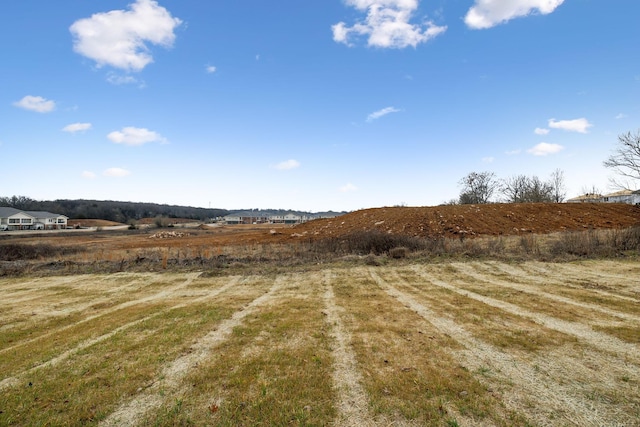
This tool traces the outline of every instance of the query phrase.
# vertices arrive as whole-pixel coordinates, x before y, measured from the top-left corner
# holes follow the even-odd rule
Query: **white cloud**
[[[74,38],[73,45],[74,51],[95,61],[98,67],[106,65],[130,71],[140,71],[153,60],[147,44],[159,45],[167,48],[172,46],[175,39],[174,29],[182,23],[180,19],[172,17],[170,13],[153,0],[137,0],[130,6],[130,10],[114,10],[103,13],[97,13],[88,18],[81,19],[73,23],[69,29]]]
[[[358,190],[358,188],[354,185],[351,183],[347,183],[347,184],[339,188],[339,191],[342,192],[346,193],[347,192],[353,192]]]
[[[104,171],[103,174],[104,176],[115,177],[124,177],[130,175],[131,173],[130,171],[117,167],[112,167],[114,168],[109,168]]]
[[[560,129],[568,131],[583,133],[587,133],[589,128],[594,125],[590,124],[586,118],[578,118],[580,119],[568,120],[563,120],[557,121],[554,119],[549,119],[548,123],[549,127],[556,129]]]
[[[628,118],[628,115],[623,113],[621,113],[617,115],[616,114],[615,119],[621,119]]]
[[[486,29],[506,22],[512,19],[529,15],[533,13],[539,13],[545,15],[551,13],[565,1],[563,0],[475,0],[475,4],[468,11],[464,19],[467,26],[473,29]]]
[[[205,67],[207,73],[211,74],[216,72],[217,68],[217,67],[209,65],[207,65],[206,68]]]
[[[387,107],[369,114],[366,120],[367,122],[371,122],[380,118],[388,114],[393,113],[394,113],[402,111],[393,107]]]
[[[494,162],[495,159],[496,158],[488,156],[490,157],[484,157],[481,159],[483,163],[490,163]]]
[[[550,144],[545,142],[541,142],[527,151],[529,153],[536,156],[545,156],[550,154],[554,154],[564,149],[564,147],[560,145],[556,144]]]
[[[73,123],[75,124],[70,124],[65,127],[61,130],[66,132],[73,133],[85,131],[91,129],[92,125],[91,123]]]
[[[543,128],[535,128],[534,133],[538,135],[547,135],[550,131],[549,129]]]
[[[290,159],[279,163],[274,166],[275,169],[280,170],[290,170],[295,169],[300,167],[301,165],[299,161],[292,159]]]
[[[39,96],[33,96],[29,95],[24,97],[20,101],[14,102],[13,105],[24,109],[41,113],[45,113],[53,111],[55,108],[55,102],[44,98]]]
[[[142,145],[147,143],[154,142],[167,143],[166,139],[156,132],[143,128],[129,127],[125,127],[120,131],[113,131],[107,135],[108,139],[115,143],[134,146]]]
[[[521,153],[521,151],[520,149],[516,149],[514,150],[506,151],[505,154],[510,156],[515,155],[517,155]]]
[[[144,87],[145,85],[144,81],[139,80],[131,75],[123,75],[112,72],[107,74],[107,81],[112,84],[117,86],[121,85],[132,84],[139,84],[140,87]]]
[[[82,173],[82,177],[86,179],[94,179],[96,178],[96,174],[94,172],[88,171],[83,171]]]
[[[362,12],[367,12],[366,20],[355,23],[351,28],[342,21],[332,26],[333,36],[334,41],[350,45],[350,39],[351,35],[368,37],[368,46],[386,48],[404,48],[410,46],[416,47],[420,43],[425,42],[445,32],[447,28],[446,26],[438,26],[431,21],[427,21],[422,25],[413,24],[409,22],[413,14],[418,7],[418,0],[345,0],[347,5],[351,6]]]

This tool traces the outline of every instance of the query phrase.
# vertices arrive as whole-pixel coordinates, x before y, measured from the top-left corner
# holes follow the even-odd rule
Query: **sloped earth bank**
[[[640,264],[636,261],[607,261],[560,263],[486,261],[322,268],[316,271],[250,276],[207,277],[199,273],[127,273],[38,278],[0,278],[0,425],[97,425],[101,426],[174,425],[513,426],[640,426]]]
[[[587,229],[601,229],[624,228],[640,225],[640,207],[625,204],[586,203],[582,204],[509,204],[457,205],[430,207],[401,207],[366,209],[347,214],[333,219],[324,219],[295,226],[295,233],[311,236],[324,237],[339,236],[358,231],[377,231],[419,237],[444,237],[496,235],[543,234],[565,231],[581,231]]]

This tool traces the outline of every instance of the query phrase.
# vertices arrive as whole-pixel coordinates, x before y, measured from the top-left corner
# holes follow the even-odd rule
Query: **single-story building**
[[[622,190],[617,192],[611,193],[603,196],[603,202],[608,203],[625,203],[629,204],[640,205],[640,190],[632,191],[634,190]]]
[[[0,229],[11,230],[40,230],[63,229],[67,228],[68,217],[61,215],[43,211],[24,211],[10,207],[0,207]]]

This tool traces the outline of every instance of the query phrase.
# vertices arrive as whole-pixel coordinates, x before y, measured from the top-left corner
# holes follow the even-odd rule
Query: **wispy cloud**
[[[505,154],[509,156],[516,155],[520,154],[522,150],[518,149],[513,149],[515,150],[506,151]]]
[[[212,74],[216,72],[218,67],[210,65],[206,65],[205,69],[208,74]]]
[[[495,160],[495,158],[490,156],[486,157],[484,157],[481,159],[483,163],[493,163]]]
[[[350,45],[353,36],[362,36],[367,37],[367,44],[372,47],[387,48],[404,48],[410,46],[415,48],[418,44],[423,43],[445,32],[447,27],[437,25],[431,21],[427,21],[420,25],[410,23],[413,13],[418,9],[418,0],[345,0],[346,4],[358,10],[367,14],[365,19],[349,27],[344,21],[332,26],[333,36],[334,41]]]
[[[144,128],[126,127],[119,131],[113,131],[107,135],[108,139],[115,143],[133,146],[137,146],[152,142],[167,143],[167,140],[158,133]]]
[[[621,119],[628,118],[628,115],[623,113],[619,113],[619,114],[615,116],[615,119]]]
[[[71,133],[82,132],[91,129],[92,125],[91,123],[73,123],[75,124],[70,124],[64,127],[62,130],[63,131]]]
[[[130,175],[131,173],[130,171],[122,168],[116,167],[112,167],[114,168],[109,168],[104,171],[103,174],[104,176],[113,177],[124,177]]]
[[[369,114],[366,120],[367,122],[371,122],[391,113],[401,112],[400,111],[402,110],[392,107],[387,107]]]
[[[107,75],[107,80],[110,84],[118,86],[122,85],[135,84],[142,88],[146,85],[144,81],[137,78],[129,74],[121,74],[113,72],[109,72]]]
[[[506,22],[516,18],[538,13],[545,15],[551,13],[565,1],[563,0],[508,0],[504,1],[490,0],[475,0],[475,4],[468,11],[464,19],[467,26],[473,29],[487,29]]]
[[[542,142],[526,151],[535,156],[545,156],[550,154],[554,154],[564,149],[564,147],[560,145],[556,144],[552,144],[544,142]]]
[[[38,96],[33,96],[29,95],[24,97],[20,100],[14,103],[13,105],[23,109],[37,112],[41,113],[45,113],[50,112],[54,110],[56,105],[54,101],[45,99],[45,98]]]
[[[96,178],[96,174],[94,172],[88,171],[83,171],[81,175],[83,178],[88,179],[94,179]]]
[[[534,133],[537,135],[547,135],[550,131],[549,129],[543,128],[535,128]]]
[[[563,120],[557,121],[554,119],[549,119],[548,126],[551,128],[581,133],[588,133],[588,128],[594,126],[585,118],[578,118],[580,119],[568,120]]]
[[[148,44],[159,45],[168,48],[172,46],[175,39],[174,29],[183,22],[179,19],[173,17],[165,8],[158,5],[157,1],[151,0],[136,0],[128,10],[114,10],[104,13],[97,13],[88,18],[81,19],[73,23],[69,29],[73,36],[73,47],[75,52],[95,61],[98,67],[106,65],[129,71],[139,71],[153,61]]]
[[[288,159],[290,160],[283,161],[273,166],[273,168],[274,168],[278,170],[290,170],[298,168],[301,166],[300,162],[294,159]]]
[[[344,193],[349,192],[354,192],[358,190],[358,188],[354,185],[352,183],[348,183],[338,189],[340,190],[339,191]]]

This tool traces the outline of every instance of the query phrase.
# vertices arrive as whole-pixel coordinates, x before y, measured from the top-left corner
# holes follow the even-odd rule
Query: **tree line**
[[[203,221],[213,218],[227,215],[231,212],[224,209],[213,209],[148,203],[130,202],[86,200],[68,200],[38,201],[25,196],[14,196],[8,197],[0,197],[0,206],[12,207],[20,210],[31,211],[46,211],[67,216],[73,219],[103,219],[122,223],[126,223],[144,218],[152,218],[160,216],[171,218],[184,218]]]
[[[537,176],[517,175],[504,179],[500,179],[492,172],[487,171],[481,172],[471,172],[459,181],[462,189],[458,199],[451,202],[457,204],[483,204],[498,201],[508,203],[559,203],[564,201],[566,194],[564,180],[564,172],[557,168],[546,181],[542,180]]]
[[[504,179],[499,179],[492,171],[472,172],[461,179],[459,183],[462,188],[458,198],[449,202],[449,204],[480,204],[493,202],[520,203],[559,203],[563,201],[566,195],[564,181],[564,172],[557,168],[545,182],[536,176],[517,175]],[[626,182],[619,179],[611,178],[611,184],[615,187],[621,189],[631,189],[640,183],[640,129],[634,133],[628,132],[618,136],[618,143],[612,154],[603,162],[604,166],[612,170]]]

